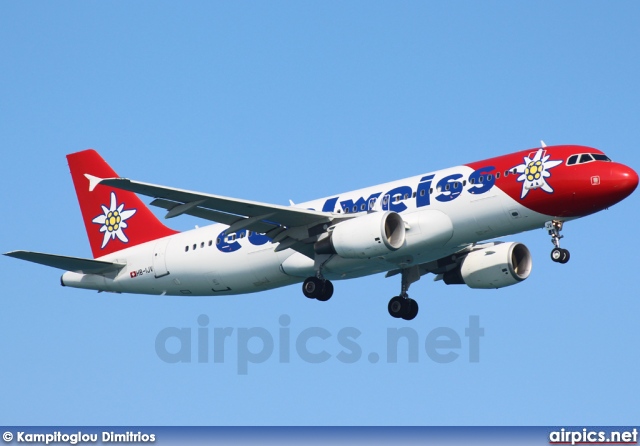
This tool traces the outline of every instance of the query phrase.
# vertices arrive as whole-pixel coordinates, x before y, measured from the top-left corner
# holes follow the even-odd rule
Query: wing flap
[[[60,269],[67,271],[71,271],[86,274],[103,274],[111,272],[116,272],[126,266],[126,264],[101,261],[97,260],[57,255],[44,253],[19,250],[21,251],[13,251],[5,253],[4,255],[11,257]]]

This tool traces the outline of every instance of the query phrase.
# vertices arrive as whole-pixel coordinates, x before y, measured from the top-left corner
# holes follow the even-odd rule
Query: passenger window
[[[197,247],[197,244],[193,244],[192,250],[193,249],[194,251]]]
[[[204,248],[205,243],[203,242],[201,242],[201,246],[199,247]]]
[[[212,246],[212,240],[209,240],[208,245],[208,246]]]
[[[572,165],[576,164],[578,159],[579,155],[574,155],[570,156],[567,162],[567,165]]]
[[[188,252],[189,250],[189,246],[187,246],[189,245],[185,246],[185,252]]]
[[[425,191],[423,188],[420,192],[420,196],[425,196]]]
[[[450,184],[446,184],[445,189],[447,191],[451,190],[450,189]]]

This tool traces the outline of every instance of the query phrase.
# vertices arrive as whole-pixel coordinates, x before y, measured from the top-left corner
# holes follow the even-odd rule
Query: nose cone
[[[622,164],[617,164],[611,168],[611,179],[610,186],[617,202],[622,200],[634,192],[638,185],[639,181],[638,175],[634,170],[627,166]]]
[[[608,162],[604,163],[594,164],[595,169],[587,173],[591,176],[590,185],[582,189],[577,190],[574,195],[577,200],[572,203],[576,206],[575,213],[584,216],[610,207],[623,200],[631,194],[637,188],[639,180],[638,175],[634,170],[627,166],[619,163]]]

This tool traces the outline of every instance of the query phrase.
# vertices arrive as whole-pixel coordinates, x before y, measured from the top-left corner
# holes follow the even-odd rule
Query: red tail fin
[[[87,150],[67,155],[70,170],[94,258],[96,258],[133,246],[177,233],[163,224],[134,193],[98,184],[92,191],[90,178],[112,178],[118,176],[95,150]]]

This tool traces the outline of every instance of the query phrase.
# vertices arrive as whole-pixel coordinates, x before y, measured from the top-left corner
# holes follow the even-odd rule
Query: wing
[[[337,214],[244,200],[144,183],[122,178],[112,178],[98,180],[97,183],[155,198],[151,204],[168,210],[165,219],[185,214],[229,225],[228,234],[246,229],[265,234],[278,244],[277,251],[292,248],[312,258],[314,256],[312,244],[326,230],[327,226],[338,220],[350,218]]]
[[[115,272],[126,266],[126,264],[101,261],[97,260],[65,256],[27,251],[14,251],[3,254],[8,256],[68,271],[72,271],[87,274],[104,274],[110,272]]]

